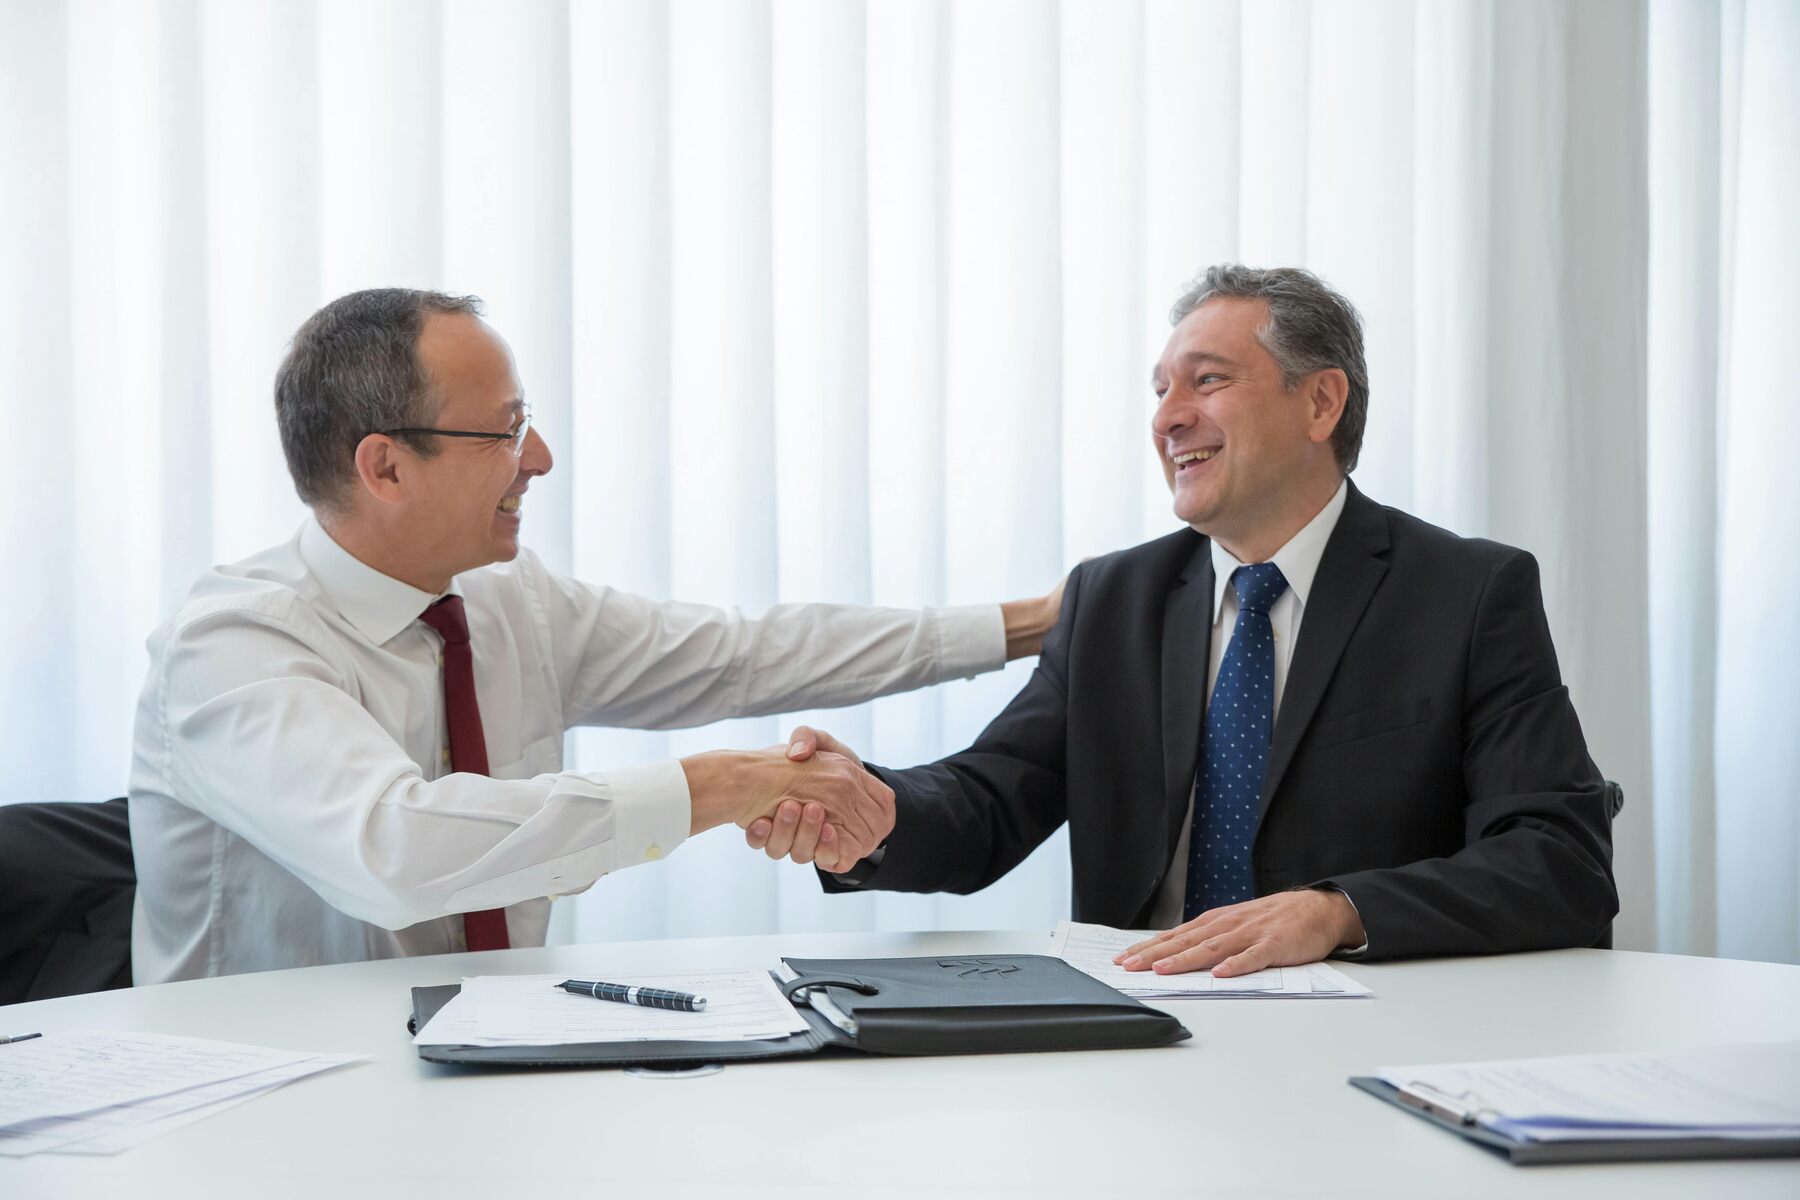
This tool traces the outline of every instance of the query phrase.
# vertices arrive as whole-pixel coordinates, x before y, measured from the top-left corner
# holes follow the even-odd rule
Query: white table
[[[0,1032],[103,1028],[186,1034],[306,1050],[368,1053],[372,1061],[293,1085],[109,1159],[50,1156],[0,1161],[0,1197],[197,1198],[563,1196],[1123,1196],[1343,1196],[1800,1197],[1800,1160],[1517,1168],[1347,1086],[1345,1079],[1385,1064],[1685,1047],[1715,1042],[1800,1039],[1800,967],[1625,952],[1584,951],[1344,968],[1377,991],[1375,1000],[1167,1002],[1196,1035],[1177,1047],[1143,1051],[909,1059],[847,1057],[734,1065],[704,1079],[644,1080],[609,1070],[469,1072],[419,1062],[405,1032],[410,986],[454,982],[465,974],[563,972],[580,977],[693,965],[757,967],[776,957],[1043,952],[1048,935],[1000,932],[749,937],[519,950],[274,972],[119,991],[0,1008]]]

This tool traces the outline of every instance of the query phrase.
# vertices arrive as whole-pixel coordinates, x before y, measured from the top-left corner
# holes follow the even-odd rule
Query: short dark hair
[[[296,332],[275,377],[274,395],[278,425],[286,461],[300,498],[310,506],[336,507],[343,499],[354,470],[355,449],[368,434],[399,428],[432,426],[437,408],[417,355],[418,337],[428,314],[482,315],[478,297],[402,288],[382,288],[354,292],[332,301],[313,314]],[[412,449],[427,457],[437,451],[430,438],[399,435]]]
[[[1188,286],[1171,310],[1171,324],[1175,326],[1207,300],[1220,297],[1266,301],[1270,319],[1257,333],[1258,341],[1268,350],[1283,372],[1285,386],[1292,389],[1303,375],[1326,368],[1342,369],[1349,380],[1345,407],[1332,436],[1334,454],[1345,476],[1357,466],[1367,418],[1369,387],[1360,315],[1349,301],[1310,272],[1297,268],[1254,269],[1237,264],[1212,265]]]

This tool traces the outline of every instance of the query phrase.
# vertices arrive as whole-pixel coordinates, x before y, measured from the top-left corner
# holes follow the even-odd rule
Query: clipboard
[[[1603,1162],[1800,1157],[1800,1138],[1745,1138],[1703,1137],[1538,1141],[1518,1140],[1476,1124],[1465,1115],[1408,1101],[1398,1088],[1377,1077],[1351,1077],[1348,1084],[1521,1166]]]
[[[731,1062],[785,1059],[837,1052],[889,1055],[929,1055],[1143,1048],[1171,1045],[1193,1036],[1176,1018],[1124,994],[1053,957],[1038,955],[981,955],[878,959],[787,959],[795,978],[776,981],[810,1028],[782,1038],[735,1041],[633,1041],[534,1046],[417,1045],[420,1059],[439,1064],[510,1067],[646,1067],[673,1070]],[[416,1034],[461,988],[455,984],[412,989],[413,1013],[407,1028]],[[844,1029],[811,1004],[814,992],[829,996]]]

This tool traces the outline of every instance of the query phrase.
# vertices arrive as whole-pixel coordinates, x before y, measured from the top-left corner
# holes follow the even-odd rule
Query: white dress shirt
[[[1280,570],[1288,585],[1269,611],[1274,640],[1273,720],[1279,713],[1293,649],[1298,636],[1310,591],[1326,546],[1344,508],[1347,496],[1347,483],[1342,483],[1328,503],[1270,559]],[[1212,605],[1213,617],[1207,680],[1208,703],[1236,623],[1239,605],[1235,589],[1230,586],[1231,574],[1242,564],[1215,540],[1210,543],[1214,582]],[[1170,865],[1151,912],[1152,928],[1163,929],[1182,923],[1193,811],[1193,790],[1190,786],[1187,810]]]
[[[665,856],[686,838],[692,816],[684,772],[675,760],[594,773],[562,771],[563,733],[574,725],[680,728],[724,719],[850,704],[1003,666],[1006,636],[998,605],[918,611],[819,605],[782,605],[753,621],[734,611],[647,599],[551,574],[533,554],[458,576],[450,588],[464,597],[491,777],[450,773],[439,636],[417,618],[437,598],[362,564],[310,519],[290,542],[202,576],[176,614],[149,638],[150,666],[136,721],[129,808],[138,879],[132,941],[136,983],[464,949],[462,912],[504,906],[513,946],[542,945],[552,896],[581,890],[609,871]]]

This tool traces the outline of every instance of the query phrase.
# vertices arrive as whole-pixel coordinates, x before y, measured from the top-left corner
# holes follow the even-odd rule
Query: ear
[[[389,436],[377,433],[368,435],[359,443],[355,453],[356,472],[364,490],[378,501],[388,504],[399,503],[406,498],[403,471],[410,468],[411,463],[401,447]]]
[[[1348,394],[1348,379],[1344,371],[1337,368],[1327,368],[1314,373],[1308,386],[1308,409],[1307,416],[1310,439],[1316,444],[1325,442],[1330,438],[1344,412]]]

